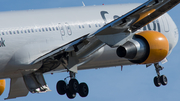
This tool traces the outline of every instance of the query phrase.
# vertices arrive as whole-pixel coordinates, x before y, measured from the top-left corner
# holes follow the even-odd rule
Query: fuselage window
[[[37,29],[35,29],[35,32],[37,32]]]
[[[15,33],[17,32],[13,31],[14,34],[17,34]]]
[[[9,31],[10,34],[13,34],[11,33],[13,32]]]
[[[39,32],[41,32],[41,29],[39,29]]]
[[[32,33],[34,33],[34,31],[35,30],[31,29]]]
[[[23,30],[21,30],[21,33],[23,33]]]
[[[24,29],[24,33],[27,33],[26,29],[25,31]]]
[[[28,28],[28,33],[30,33],[30,30]]]
[[[56,30],[58,30],[58,27],[56,27]]]
[[[91,25],[89,25],[89,28],[91,28]]]
[[[55,29],[56,28],[52,27],[53,31],[55,31]]]
[[[2,32],[2,35],[4,35],[4,32]]]
[[[17,34],[19,34],[19,30],[17,30]]]
[[[49,26],[49,31],[51,31],[51,28]]]
[[[65,24],[68,34],[71,35],[72,33],[71,29],[68,23]]]
[[[43,27],[42,29],[43,33],[45,31]]]
[[[82,25],[82,28],[84,28],[84,25]]]
[[[80,30],[81,28],[81,26],[79,25]]]
[[[101,27],[100,23],[99,26],[100,27]]]
[[[96,23],[95,26],[96,27],[98,27]]]
[[[46,31],[48,31],[47,27],[46,29],[45,27]]]

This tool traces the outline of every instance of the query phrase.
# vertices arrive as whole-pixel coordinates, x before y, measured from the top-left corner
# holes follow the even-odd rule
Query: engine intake
[[[154,31],[142,31],[144,32],[137,33],[132,40],[128,41],[124,44],[121,46],[117,48],[116,52],[118,56],[122,58],[126,58],[130,60],[131,62],[141,64],[155,63],[160,61],[164,59],[167,55],[169,51],[169,44],[167,38],[161,33]]]

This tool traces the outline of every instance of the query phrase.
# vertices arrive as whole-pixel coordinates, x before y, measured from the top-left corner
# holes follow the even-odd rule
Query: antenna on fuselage
[[[83,6],[85,6],[84,2],[82,1]]]

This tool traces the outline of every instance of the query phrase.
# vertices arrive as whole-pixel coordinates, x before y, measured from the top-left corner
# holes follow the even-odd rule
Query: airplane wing
[[[63,52],[67,52],[65,51],[69,49],[75,45],[87,39],[89,39],[96,36],[98,39],[105,43],[110,46],[113,46],[103,40],[102,41],[100,36],[99,38],[98,36],[114,34],[126,32],[134,32],[146,25],[166,12],[175,6],[180,2],[180,0],[150,0],[148,1],[134,9],[120,17],[109,23],[105,25],[94,33],[83,36],[78,39],[67,44],[63,46],[53,50],[50,52],[41,56],[35,60],[30,63],[33,64],[34,64],[42,60],[54,55],[59,54]]]
[[[103,27],[91,35],[91,36],[96,35],[102,35],[115,34],[126,31],[134,32],[146,25],[163,14],[165,13],[172,8],[177,5],[180,1],[180,0],[150,0],[148,1],[134,9],[120,17],[111,22],[107,24]]]
[[[178,0],[150,0],[148,1],[134,9],[120,17],[113,21],[107,24],[103,27],[98,30],[94,33],[90,35],[90,37],[95,36],[100,40],[105,43],[111,47],[116,47],[123,43],[119,43],[120,41],[117,36],[114,35],[116,34],[120,34],[124,33],[128,34],[133,33],[136,31],[149,23],[160,16],[165,13],[172,8],[177,5],[180,1]],[[113,39],[113,41],[111,40],[108,39]]]

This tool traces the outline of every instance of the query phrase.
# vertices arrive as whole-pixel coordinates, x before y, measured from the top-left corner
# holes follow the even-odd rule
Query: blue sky
[[[166,75],[168,79],[168,86],[162,86],[158,88],[154,86],[153,81],[154,76],[156,76],[155,70],[154,66],[147,68],[143,65],[124,66],[123,70],[122,72],[120,67],[116,67],[100,69],[87,70],[79,71],[77,75],[77,79],[81,82],[85,82],[88,84],[90,91],[88,97],[82,98],[78,95],[71,101],[94,101],[92,100],[99,101],[118,101],[116,100],[129,101],[135,100],[138,101],[167,101],[171,100],[178,101],[180,100],[180,68],[179,64],[180,58],[180,43],[178,43],[171,54],[168,58],[168,63],[161,65],[166,68],[160,73]],[[82,1],[87,5],[85,6],[94,5],[100,5],[104,4],[106,5],[110,4],[133,3],[143,3],[147,1],[147,0],[0,0],[0,11],[20,10],[37,9],[50,8],[63,7],[82,6]],[[50,92],[39,94],[33,94],[29,93],[27,97],[17,98],[8,101],[35,101],[39,100],[44,101],[70,101],[65,95],[63,96],[58,95],[56,91],[56,85],[57,81],[65,78],[69,73],[58,73],[53,75],[45,75],[45,79],[52,91]],[[180,22],[179,18],[180,14],[179,15],[180,4],[168,12],[173,19],[177,25],[178,29],[180,29]],[[9,88],[9,80],[7,80],[6,89],[2,96],[0,96],[0,101],[1,101],[8,96]],[[120,9],[115,9],[118,10]]]

